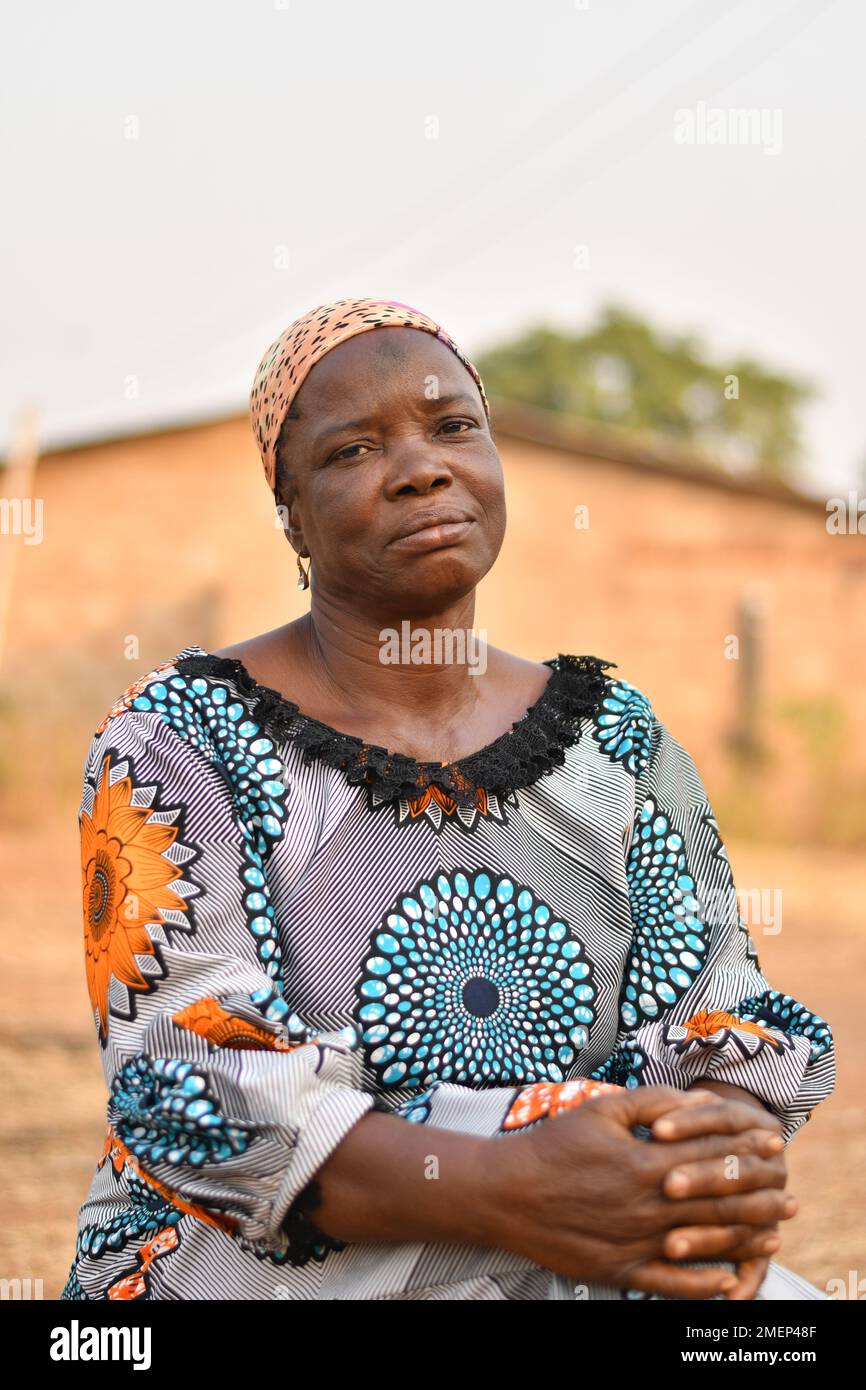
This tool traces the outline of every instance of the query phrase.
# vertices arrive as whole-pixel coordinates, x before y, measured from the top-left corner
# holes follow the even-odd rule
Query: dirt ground
[[[42,1279],[45,1298],[57,1298],[73,1256],[76,1215],[87,1190],[105,1133],[105,1088],[85,989],[79,909],[78,841],[74,826],[63,824],[24,835],[4,834],[0,858],[5,897],[10,906],[3,929],[3,972],[0,984],[0,1164],[5,1218],[0,1228],[0,1277]],[[783,1246],[777,1259],[823,1288],[831,1278],[853,1284],[866,1274],[866,1087],[866,1035],[862,1026],[862,983],[866,975],[866,876],[862,860],[850,853],[728,844],[737,884],[777,885],[783,889],[782,931],[771,936],[752,926],[761,966],[771,985],[794,995],[832,1024],[838,1045],[838,1088],[788,1146],[789,1189],[801,1199],[799,1215],[782,1226]]]

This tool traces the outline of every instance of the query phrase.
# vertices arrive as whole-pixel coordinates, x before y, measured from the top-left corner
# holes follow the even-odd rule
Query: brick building
[[[509,523],[500,559],[480,588],[475,624],[494,643],[538,660],[562,652],[591,653],[617,663],[619,675],[648,692],[662,720],[694,754],[719,813],[751,833],[765,821],[774,832],[852,842],[866,833],[866,747],[859,736],[866,686],[866,535],[829,533],[825,505],[771,480],[733,477],[667,443],[655,445],[541,412],[493,401],[494,430],[505,470]],[[38,767],[59,748],[71,788],[93,723],[129,681],[193,640],[209,650],[280,624],[304,611],[309,597],[297,591],[294,558],[275,519],[247,418],[242,416],[47,453],[38,462],[33,490],[43,504],[43,539],[38,545],[3,534],[2,547],[15,547],[13,595],[0,680],[8,718]],[[7,793],[18,777],[12,765],[0,770]]]

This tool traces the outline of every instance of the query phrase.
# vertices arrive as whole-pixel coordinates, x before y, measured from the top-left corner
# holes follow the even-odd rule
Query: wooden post
[[[759,719],[764,608],[757,594],[746,594],[741,598],[738,609],[737,629],[740,635],[739,674],[739,692],[735,744],[744,755],[756,755],[760,750]]]

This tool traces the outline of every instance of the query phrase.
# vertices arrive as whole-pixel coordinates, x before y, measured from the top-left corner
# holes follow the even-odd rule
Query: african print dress
[[[740,909],[725,849],[694,763],[656,716],[646,696],[594,658],[558,655],[543,695],[510,730],[480,752],[450,765],[420,763],[339,733],[253,680],[241,664],[190,646],[134,684],[101,721],[88,752],[80,812],[86,977],[109,1095],[105,1141],[80,1217],[64,1299],[521,1299],[642,1297],[602,1285],[578,1286],[514,1253],[467,1244],[339,1242],[314,1227],[315,1175],[350,1129],[374,1107],[421,1125],[520,1143],[520,1135],[612,1087],[664,1084],[684,1089],[703,1076],[745,1087],[780,1117],[788,1141],[834,1087],[834,1044],[828,1023],[766,981]],[[811,1285],[773,1263],[759,1297],[823,1297]]]

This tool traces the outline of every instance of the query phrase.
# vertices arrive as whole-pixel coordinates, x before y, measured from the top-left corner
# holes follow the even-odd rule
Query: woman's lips
[[[462,521],[435,524],[389,542],[389,548],[414,551],[429,551],[454,545],[460,542],[475,523],[468,519]]]

